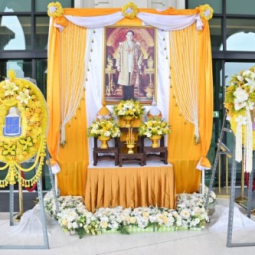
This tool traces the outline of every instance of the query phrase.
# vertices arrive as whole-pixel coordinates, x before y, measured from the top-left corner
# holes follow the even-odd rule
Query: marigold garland
[[[4,179],[0,181],[0,187],[4,187],[9,184],[14,185],[18,179],[22,186],[29,187],[34,185],[40,177],[45,156],[46,142],[46,133],[48,121],[48,114],[45,100],[41,92],[34,84],[27,80],[23,79],[15,78],[15,71],[8,71],[9,79],[6,80],[0,83],[0,161],[6,163],[5,166],[1,167],[0,171],[8,169],[8,171]],[[21,134],[18,136],[6,136],[4,133],[4,128],[6,124],[6,117],[10,111],[10,107],[14,107],[19,113],[20,118]],[[27,172],[33,170],[38,164],[38,167],[35,176],[28,180],[22,177],[20,171]],[[37,154],[33,166],[26,168],[21,167],[20,163],[24,162],[30,159]]]

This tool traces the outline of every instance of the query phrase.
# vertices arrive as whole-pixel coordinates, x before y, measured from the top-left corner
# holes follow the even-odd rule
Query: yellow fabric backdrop
[[[73,78],[74,69],[80,68],[80,73],[84,75],[84,61],[86,38],[86,29],[77,26],[70,23],[61,33],[55,27],[51,26],[48,62],[47,99],[49,110],[50,120],[49,124],[48,145],[49,151],[54,161],[59,163],[61,171],[58,175],[58,183],[61,195],[80,195],[84,196],[86,179],[86,174],[88,163],[88,153],[86,112],[85,95],[85,91],[75,116],[65,127],[66,133],[66,143],[64,147],[59,147],[61,116],[61,100],[65,99],[61,93],[71,89]],[[84,78],[82,75],[75,78],[75,83],[80,82],[83,87]],[[80,57],[76,63],[71,57],[75,53],[79,52]],[[63,88],[68,79],[70,82],[67,87]]]
[[[211,141],[213,117],[213,88],[212,77],[211,54],[210,35],[208,22],[204,22],[204,30],[198,32],[194,26],[193,33],[198,33],[198,56],[199,64],[198,68],[199,72],[199,85],[198,89],[199,107],[199,123],[200,143],[196,145],[194,139],[194,125],[186,121],[180,111],[173,94],[173,90],[171,88],[171,94],[169,116],[170,124],[172,128],[172,132],[169,136],[168,142],[169,150],[169,160],[174,166],[176,185],[176,193],[188,192],[187,193],[198,191],[199,187],[201,172],[202,171],[196,170],[196,165],[202,156],[204,162],[207,166],[208,164],[206,157]],[[178,63],[178,68],[185,71],[185,63]],[[175,75],[172,68],[171,71],[172,83],[175,83]],[[178,35],[179,31],[175,31],[178,41]],[[180,48],[184,46],[179,44]],[[182,53],[181,48],[179,53]]]
[[[76,112],[76,118],[71,119],[70,126],[66,126],[66,138],[67,144],[58,151],[61,119],[60,112],[60,93],[61,89],[60,78],[60,55],[59,42],[61,33],[71,33],[71,27],[75,26],[68,22],[68,26],[61,32],[52,25],[50,31],[49,43],[48,68],[47,98],[49,109],[50,120],[48,140],[48,146],[53,159],[59,162],[61,167],[61,171],[58,175],[60,191],[62,195],[80,195],[84,196],[88,161],[88,147],[86,129],[86,102],[80,104],[81,109]],[[211,59],[210,36],[208,22],[204,22],[204,30],[199,32],[199,57],[200,61],[199,74],[199,113],[200,133],[202,142],[198,145],[194,145],[194,127],[191,123],[184,124],[183,116],[179,116],[179,108],[175,106],[175,102],[171,94],[170,107],[170,121],[173,131],[168,140],[169,152],[169,161],[174,165],[177,193],[182,192],[193,192],[198,190],[201,172],[195,169],[197,163],[200,158],[206,156],[211,141],[212,123],[212,104],[213,100],[212,85]],[[96,16],[110,14],[121,10],[119,9],[85,9],[64,9],[65,14],[79,16]],[[197,13],[199,10],[175,10],[171,8],[162,12],[150,9],[138,9],[141,11],[166,15],[188,15]],[[124,19],[117,23],[119,25],[142,25],[141,21],[136,18],[132,20],[128,19]],[[84,33],[84,41],[80,42],[78,50],[83,57],[85,50],[85,43],[86,29],[80,27],[81,33]],[[65,77],[71,73],[79,65],[84,72],[83,63],[70,63],[68,72]],[[68,43],[65,47],[68,53],[70,49]],[[62,61],[66,60],[62,55]],[[76,41],[76,38],[71,39]]]

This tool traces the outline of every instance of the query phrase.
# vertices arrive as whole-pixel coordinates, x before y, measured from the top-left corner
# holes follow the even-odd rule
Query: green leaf
[[[85,229],[81,227],[81,228],[76,229],[75,231],[79,237],[79,239],[83,238],[84,235],[85,237],[86,233]]]
[[[125,226],[121,226],[116,230],[118,231],[122,234],[130,235],[130,233],[129,232]]]

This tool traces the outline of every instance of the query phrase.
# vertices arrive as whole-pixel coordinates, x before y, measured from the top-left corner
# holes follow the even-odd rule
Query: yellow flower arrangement
[[[141,104],[137,101],[135,101],[131,99],[132,100],[125,100],[127,101],[121,100],[119,104],[113,107],[113,113],[117,116],[121,117],[125,116],[129,116],[133,117],[137,119],[138,118],[144,114],[144,110]]]
[[[60,3],[58,2],[54,3],[54,2],[50,3],[48,5],[48,16],[52,17],[53,18],[62,17],[64,13],[64,11]]]
[[[172,133],[170,127],[166,121],[162,120],[155,119],[151,119],[141,125],[138,130],[138,135],[141,136],[145,136],[149,138],[153,136],[154,135],[164,135]]]
[[[88,135],[91,137],[113,137],[111,138],[119,137],[120,135],[120,130],[118,126],[113,120],[101,119],[99,120],[93,121],[92,125],[88,128]]]
[[[200,13],[200,17],[206,20],[210,20],[212,18],[214,10],[209,6],[211,5],[206,4],[204,5],[199,6]]]
[[[40,176],[44,158],[45,157],[46,139],[46,133],[48,122],[48,116],[46,102],[41,92],[34,84],[27,80],[23,79],[15,78],[15,73],[12,71],[8,73],[9,77],[9,81],[8,79],[0,83],[0,161],[6,163],[5,167],[0,168],[1,171],[9,168],[8,172],[4,180],[0,180],[0,187],[3,187],[9,184],[15,184],[17,179],[21,182],[23,186],[32,186],[37,181]],[[14,116],[19,119],[20,123],[16,123],[20,131],[19,134],[11,135],[5,133],[7,126],[7,119]],[[19,170],[27,172],[33,169],[38,163],[39,165],[36,175],[29,180],[24,179],[20,174]],[[34,165],[28,169],[21,168],[20,163],[28,160],[37,154],[37,155]]]
[[[137,12],[138,14],[138,9],[136,5],[134,3],[130,2],[127,3],[127,4],[122,7],[122,13],[125,17],[133,19],[135,16],[136,18]]]

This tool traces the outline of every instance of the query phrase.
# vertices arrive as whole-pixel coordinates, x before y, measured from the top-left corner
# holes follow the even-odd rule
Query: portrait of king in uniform
[[[129,26],[127,27],[111,26],[105,28],[105,51],[104,72],[103,95],[103,100],[108,104],[117,104],[121,100],[128,100],[133,99],[143,104],[151,104],[156,92],[156,31],[154,28],[145,26],[141,27],[133,27]]]

